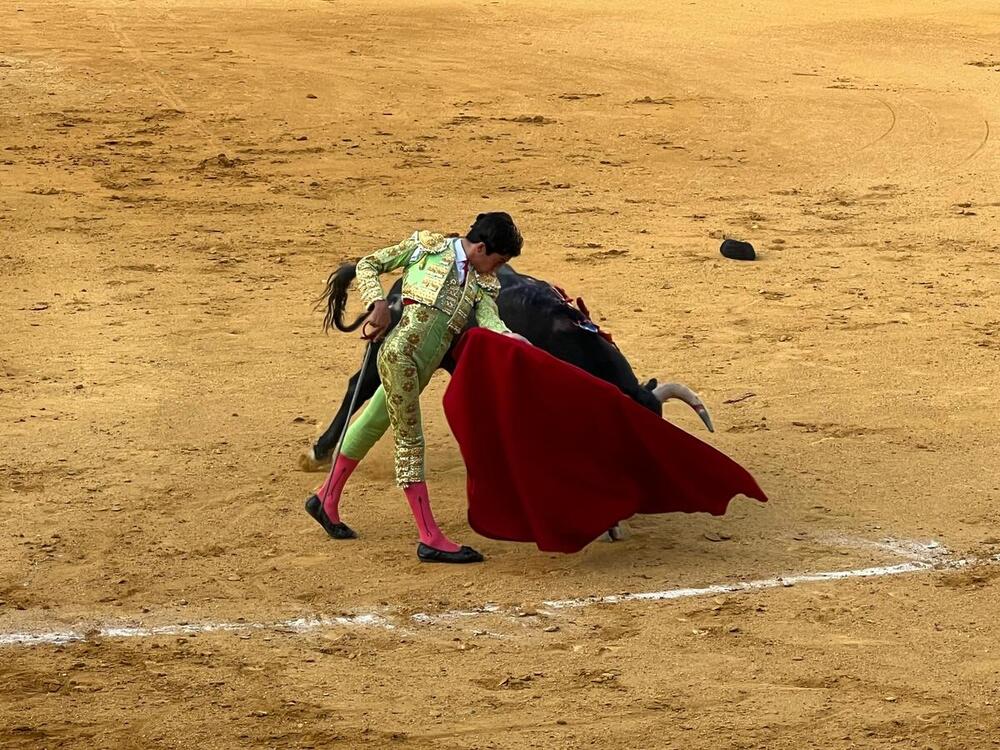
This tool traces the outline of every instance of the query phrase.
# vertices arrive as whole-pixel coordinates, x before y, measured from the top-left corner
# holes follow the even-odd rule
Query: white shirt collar
[[[460,284],[464,283],[465,277],[465,261],[467,260],[467,256],[461,238],[454,238],[454,245],[456,261],[456,271],[458,280]]]

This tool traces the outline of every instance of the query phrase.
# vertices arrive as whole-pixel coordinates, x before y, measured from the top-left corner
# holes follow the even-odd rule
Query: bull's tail
[[[359,328],[367,317],[367,312],[360,315],[353,323],[347,324],[343,323],[343,316],[347,301],[348,288],[356,275],[356,264],[346,263],[329,275],[324,292],[316,301],[316,306],[320,308],[325,307],[325,313],[323,323],[323,329],[326,333],[332,326],[343,332],[350,332]]]

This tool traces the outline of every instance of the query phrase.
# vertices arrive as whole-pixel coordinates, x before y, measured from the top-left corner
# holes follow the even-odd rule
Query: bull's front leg
[[[348,421],[374,394],[381,383],[376,364],[381,341],[372,343],[372,351],[365,369],[356,373],[350,378],[345,396],[337,413],[326,429],[314,444],[300,454],[298,461],[299,468],[304,471],[321,471],[329,468],[331,455]],[[354,412],[348,413],[355,388],[359,388]]]

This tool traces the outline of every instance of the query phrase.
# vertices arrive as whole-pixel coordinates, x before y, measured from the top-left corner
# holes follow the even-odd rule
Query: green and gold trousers
[[[348,428],[341,451],[346,457],[361,461],[390,425],[393,429],[395,445],[394,454],[395,479],[399,487],[425,481],[425,445],[420,412],[419,397],[450,346],[454,335],[449,329],[449,316],[431,307],[417,303],[405,306],[400,323],[390,333],[382,344],[377,360],[381,384],[361,414]]]

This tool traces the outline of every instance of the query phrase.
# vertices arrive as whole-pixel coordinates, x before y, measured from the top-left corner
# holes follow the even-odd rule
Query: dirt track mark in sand
[[[972,159],[985,148],[990,137],[990,125],[988,120],[984,120],[984,134],[981,142],[968,156],[959,163],[956,167],[961,166]]]
[[[863,151],[878,143],[889,136],[895,129],[897,122],[897,114],[895,108],[886,100],[880,97],[875,97],[877,101],[884,105],[890,114],[890,123],[887,129],[881,134],[869,143],[859,149],[859,151]]]
[[[151,65],[141,47],[135,43],[129,33],[123,29],[120,18],[113,7],[109,7],[106,14],[97,14],[107,19],[107,26],[117,39],[120,45],[134,61],[138,69],[142,71],[143,76],[159,91],[175,111],[187,116],[188,122],[206,138],[222,145],[223,142],[218,133],[212,131],[205,125],[205,119],[191,113],[189,103],[175,92],[162,75],[156,72]]]

